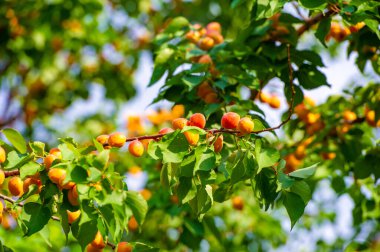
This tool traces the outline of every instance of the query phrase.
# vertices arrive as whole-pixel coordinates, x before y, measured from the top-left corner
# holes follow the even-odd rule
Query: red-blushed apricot
[[[210,30],[208,32],[207,30],[206,36],[207,36],[213,39],[215,44],[219,44],[223,43],[224,39],[222,35],[219,32]]]
[[[6,160],[6,153],[4,149],[0,146],[0,163],[4,163]]]
[[[223,146],[223,135],[221,135],[215,140],[214,145],[214,150],[217,154],[218,153],[222,150]]]
[[[61,169],[57,168],[54,168],[49,170],[48,175],[49,179],[54,183],[58,185],[60,185],[60,182],[64,180],[66,176],[66,170]]]
[[[349,27],[350,31],[353,33],[357,32],[365,26],[365,23],[364,22],[360,22],[354,25]]]
[[[297,168],[301,163],[301,161],[296,158],[294,154],[290,154],[285,157],[284,158],[286,162],[286,164],[284,172],[285,173],[287,174],[296,170]]]
[[[30,178],[26,178],[23,182],[23,189],[24,193],[27,193],[29,190],[29,186],[35,184],[38,188],[37,194],[38,193],[40,193],[42,189],[42,184],[41,180],[29,177]]]
[[[78,194],[76,190],[76,186],[74,187],[68,191],[67,195],[69,203],[73,206],[79,206]],[[74,189],[75,187],[75,191]]]
[[[96,141],[103,145],[109,144],[108,143],[109,135],[102,134],[104,135],[99,135],[96,139]]]
[[[201,38],[198,43],[199,48],[201,48],[203,50],[210,50],[214,45],[215,44],[213,39],[208,37],[203,37],[205,38]]]
[[[71,192],[74,198],[78,198],[79,196],[76,184],[71,190]]]
[[[49,170],[53,163],[57,158],[56,156],[52,154],[48,154],[44,159],[43,162],[45,166],[45,169],[48,170]]]
[[[108,144],[112,147],[117,147],[119,148],[123,146],[126,140],[126,136],[122,133],[118,132],[115,132],[110,135],[108,139]]]
[[[280,100],[277,96],[273,95],[273,97],[272,95],[268,103],[270,107],[277,109],[278,108],[282,105],[281,104]]]
[[[0,187],[4,182],[5,178],[5,174],[3,170],[0,170]]]
[[[8,189],[13,196],[21,196],[23,193],[23,183],[20,177],[13,177],[9,180],[8,185]]]
[[[249,134],[253,131],[254,127],[254,123],[251,118],[247,117],[245,117],[241,119],[240,118],[237,128],[242,134]]]
[[[150,142],[154,140],[152,139],[143,139],[139,141],[143,144],[143,145],[146,150],[147,150]]]
[[[198,127],[202,129],[204,128],[206,124],[206,120],[204,115],[200,113],[196,113],[192,115],[189,120],[189,126],[193,126]]]
[[[68,223],[71,224],[75,222],[80,216],[81,215],[81,211],[79,210],[72,212],[68,210],[67,211],[68,219]]]
[[[166,134],[174,132],[175,131],[171,128],[163,128],[157,133],[160,134]]]
[[[357,117],[355,113],[351,111],[345,110],[347,111],[344,111],[343,115],[343,119],[346,121],[351,122],[357,119]]]
[[[188,131],[187,131],[185,132],[184,133],[184,134],[189,144],[189,145],[193,146],[197,145],[197,144],[199,140],[199,134]]]
[[[198,63],[203,64],[208,64],[212,65],[213,63],[213,61],[211,57],[207,54],[206,55],[202,55],[198,60]]]
[[[295,157],[299,160],[303,160],[301,159],[305,158],[306,154],[306,147],[303,145],[299,145],[296,149],[294,153]]]
[[[219,101],[217,93],[213,92],[208,94],[207,94],[204,99],[204,102],[207,104],[218,103]]]
[[[196,44],[199,40],[201,36],[199,32],[198,31],[194,31],[190,30],[192,31],[187,32],[185,36],[187,40],[189,40],[191,42]]]
[[[86,248],[86,252],[101,252],[104,250],[102,249],[94,247],[91,243],[89,244],[88,244]]]
[[[260,91],[259,94],[259,100],[263,103],[269,103],[270,99],[270,96],[266,93],[262,91]]]
[[[133,215],[129,220],[128,223],[128,227],[129,231],[133,232],[137,231],[139,227],[138,223]]]
[[[97,234],[96,234],[94,239],[91,243],[91,245],[97,248],[102,249],[107,245],[104,242],[102,234],[98,231]]]
[[[233,112],[228,112],[222,116],[221,123],[222,128],[229,129],[236,129],[238,125],[240,118],[240,117],[237,113]]]
[[[132,245],[127,242],[120,242],[119,244],[118,242],[117,248],[117,252],[132,252],[133,250],[133,249]]]
[[[209,22],[211,23],[207,24],[206,29],[208,31],[215,31],[219,33],[221,33],[222,29],[221,25],[219,24],[221,23],[215,22]]]
[[[214,92],[214,91],[210,85],[209,82],[205,81],[203,83],[198,86],[197,91],[197,96],[198,96],[203,99],[209,94]]]
[[[61,159],[62,159],[62,154],[59,148],[52,148],[49,152],[49,154],[54,155],[56,158]]]
[[[321,154],[321,155],[324,160],[331,160],[335,158],[336,157],[336,153],[332,152],[324,152],[322,153]]]
[[[152,192],[149,190],[145,188],[141,190],[140,193],[143,197],[145,200],[149,200],[152,196]]]
[[[136,157],[140,157],[142,156],[144,152],[144,148],[143,144],[139,141],[138,140],[134,140],[129,144],[128,149],[131,154]]]
[[[236,196],[232,198],[232,205],[234,209],[241,211],[244,207],[244,203],[243,199],[239,196]]]
[[[184,118],[177,118],[172,121],[172,126],[174,130],[178,129],[182,130],[186,125],[187,127],[188,120]]]

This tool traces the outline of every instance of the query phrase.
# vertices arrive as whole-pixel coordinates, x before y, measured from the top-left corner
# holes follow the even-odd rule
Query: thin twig
[[[20,175],[20,172],[17,168],[16,170],[6,171],[4,171],[5,177],[5,178],[13,176],[17,176]]]
[[[297,29],[297,35],[300,36],[305,32],[311,28],[312,26],[316,24],[322,20],[338,13],[339,9],[334,8],[332,8],[328,10],[328,11],[320,13],[307,20],[306,21],[302,26]]]

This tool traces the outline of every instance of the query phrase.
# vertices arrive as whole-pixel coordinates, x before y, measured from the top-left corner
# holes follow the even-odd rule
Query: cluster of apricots
[[[284,157],[284,159],[286,162],[285,171],[283,172],[288,173],[295,171],[300,165],[301,165],[302,161],[306,156],[306,151],[308,146],[312,143],[313,139],[313,137],[310,137],[303,141],[304,142],[299,143],[294,153],[288,154],[288,155]]]
[[[95,236],[94,240],[89,244],[87,245],[86,250],[88,252],[102,252],[103,250],[106,246],[107,245],[103,238],[103,237],[99,231],[98,231]],[[129,252],[133,251],[133,249],[132,245],[127,242],[119,242],[116,249],[117,252]]]
[[[197,91],[197,96],[201,98],[206,104],[218,103],[219,102],[218,95],[215,89],[210,85],[209,81],[204,81],[198,86]]]
[[[187,39],[198,46],[201,49],[206,51],[212,49],[215,45],[223,43],[224,39],[221,33],[222,31],[221,25],[217,22],[212,22],[208,24],[207,24],[206,28],[202,27],[200,24],[196,24],[192,26],[190,31],[185,35],[186,39]]]
[[[16,37],[24,35],[26,31],[24,27],[19,23],[19,20],[16,15],[14,10],[10,8],[6,10],[6,18],[9,19],[9,23],[10,33],[12,37]]]
[[[271,107],[275,109],[276,109],[280,108],[281,104],[281,102],[278,96],[276,95],[271,95],[266,93],[262,91],[261,90],[258,94],[258,99],[259,97],[260,102],[265,103],[266,103]]]
[[[332,21],[330,30],[326,37],[326,41],[328,41],[332,38],[334,38],[337,42],[341,42],[342,41],[348,36],[352,33],[358,32],[361,29],[365,26],[365,23],[364,22],[360,22],[352,26],[348,27],[341,26],[340,24],[336,22],[333,22]]]
[[[315,107],[315,101],[309,97],[305,97],[304,101],[296,106],[295,105],[294,111],[297,115],[299,119],[305,123],[306,127],[306,133],[309,135],[313,135],[317,132],[325,127],[324,122],[323,122],[320,114],[311,112],[311,108]]]

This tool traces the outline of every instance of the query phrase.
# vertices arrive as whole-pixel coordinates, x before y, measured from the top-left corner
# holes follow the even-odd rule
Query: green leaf
[[[30,142],[29,145],[34,153],[36,155],[42,157],[44,155],[45,143],[37,141],[33,141],[35,142]]]
[[[324,19],[319,23],[318,28],[315,34],[315,35],[320,42],[321,42],[323,46],[327,48],[326,42],[325,39],[331,28],[331,18],[326,18],[328,19]]]
[[[136,252],[157,252],[161,251],[159,249],[154,247],[150,245],[145,244],[140,242],[135,242],[134,245],[133,251]]]
[[[49,221],[52,215],[50,209],[47,207],[37,203],[31,202],[30,203],[26,203],[24,206],[25,213],[31,217],[29,219],[25,221],[27,229],[26,236],[30,236],[35,233],[41,230]]]
[[[126,201],[127,205],[131,208],[132,211],[134,216],[139,224],[140,225],[142,224],[145,218],[148,208],[147,202],[144,199],[140,193],[131,191],[127,191],[127,196]]]
[[[288,174],[289,176],[299,178],[303,178],[303,179],[307,178],[311,176],[315,173],[318,163],[315,164],[306,168],[299,169]]]
[[[257,173],[259,173],[262,169],[266,167],[270,167],[277,163],[280,158],[280,154],[277,149],[267,148],[266,149],[262,149],[258,157],[257,158],[258,165],[259,167]]]
[[[290,192],[284,192],[284,200],[283,202],[291,221],[291,228],[292,230],[295,224],[303,214],[304,213],[305,205],[303,199],[298,195],[294,193]]]
[[[195,151],[196,161],[194,169],[194,173],[195,172],[198,170],[209,171],[215,167],[216,162],[216,158],[215,153],[212,149],[208,147],[203,145],[204,146],[199,146]]]
[[[278,172],[279,183],[281,184],[281,188],[284,189],[286,189],[292,186],[295,181],[295,180],[291,178],[286,174],[284,173],[281,170],[279,171]]]
[[[184,28],[189,26],[189,21],[185,18],[180,16],[173,19],[165,30],[164,32],[167,33],[173,33]]]
[[[290,191],[300,196],[306,205],[308,205],[307,204],[311,198],[311,191],[309,185],[304,181],[295,181],[293,185],[291,187]]]
[[[29,162],[20,167],[20,175],[21,179],[25,179],[28,176],[33,175],[42,170],[43,170],[43,167],[39,164],[33,161],[29,161]]]
[[[235,164],[232,169],[231,176],[231,183],[234,184],[238,182],[244,177],[246,172],[246,168],[245,165],[244,160],[246,157],[246,155],[243,155]]]
[[[160,65],[156,65],[153,71],[148,87],[150,87],[152,86],[160,80],[166,71],[167,70],[165,66]]]
[[[6,128],[2,130],[3,133],[10,143],[14,146],[17,151],[21,153],[21,154],[26,153],[27,149],[26,146],[26,142],[22,135],[16,130],[11,128]]]
[[[330,87],[331,85],[327,83],[327,80],[325,75],[314,66],[305,64],[302,64],[296,74],[300,84],[303,88],[310,90],[324,85]]]
[[[323,11],[325,8],[327,4],[326,0],[300,0],[298,1],[302,4],[301,5],[308,9],[317,9]]]

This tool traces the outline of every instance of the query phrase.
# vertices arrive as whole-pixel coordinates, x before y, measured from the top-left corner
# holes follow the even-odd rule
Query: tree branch
[[[307,20],[306,21],[302,26],[297,29],[297,35],[300,36],[314,25],[318,23],[322,20],[338,13],[339,9],[338,10],[336,6],[335,8],[332,8],[325,12],[321,13],[318,14]]]
[[[16,170],[6,171],[5,172],[4,170],[5,178],[9,177],[16,176],[20,175],[20,172],[17,168]]]

